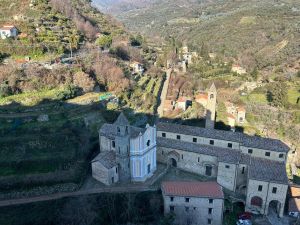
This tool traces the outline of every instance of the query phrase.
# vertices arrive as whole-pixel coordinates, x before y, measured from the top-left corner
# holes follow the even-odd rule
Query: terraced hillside
[[[210,1],[202,0],[178,0],[174,1],[169,0],[159,1],[154,0],[149,3],[142,5],[135,2],[137,1],[130,1],[133,6],[126,8],[119,4],[113,5],[108,9],[115,14],[117,18],[124,22],[129,29],[137,32],[141,32],[152,37],[156,35],[165,38],[172,36],[178,40],[185,41],[196,49],[203,45],[202,43],[206,44],[211,52],[217,53],[222,57],[229,59],[234,58],[249,69],[256,66],[261,69],[271,65],[275,66],[282,65],[286,62],[295,62],[300,56],[299,49],[300,5],[299,1],[289,0],[279,2],[271,0],[264,1],[252,0],[248,1],[242,0],[234,1],[228,0],[218,1],[214,0]],[[128,1],[124,1],[126,6]]]

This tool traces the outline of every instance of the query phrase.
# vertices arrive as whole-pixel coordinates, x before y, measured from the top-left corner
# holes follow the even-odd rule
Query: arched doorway
[[[173,167],[177,167],[177,163],[176,159],[172,158],[169,158],[169,165]]]
[[[259,196],[255,196],[251,198],[251,206],[253,206],[261,208],[263,203],[263,202],[262,198],[258,197]]]
[[[268,215],[271,214],[275,214],[279,215],[280,214],[281,204],[278,200],[272,200],[269,204],[268,211]]]

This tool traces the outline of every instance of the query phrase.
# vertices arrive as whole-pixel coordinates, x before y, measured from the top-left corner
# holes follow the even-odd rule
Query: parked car
[[[238,216],[238,219],[241,220],[251,220],[252,216],[253,215],[249,212],[242,212],[244,213],[240,213]]]
[[[241,219],[237,221],[236,224],[237,225],[252,225],[252,222],[249,220],[241,220]]]

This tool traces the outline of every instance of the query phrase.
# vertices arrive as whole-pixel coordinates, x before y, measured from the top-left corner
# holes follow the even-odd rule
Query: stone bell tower
[[[117,130],[115,138],[116,163],[117,162],[118,163],[119,179],[122,182],[128,182],[131,180],[130,169],[130,129],[129,122],[123,113],[121,113],[116,121],[115,120],[114,126]]]
[[[217,90],[215,84],[213,83],[209,89],[208,92],[208,97],[206,109],[206,123],[205,127],[209,129],[214,129],[215,122],[216,116],[216,108]]]

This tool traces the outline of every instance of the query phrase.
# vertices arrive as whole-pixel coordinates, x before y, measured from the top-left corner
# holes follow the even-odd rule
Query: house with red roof
[[[1,39],[5,39],[11,37],[17,37],[18,33],[18,32],[17,28],[13,25],[5,25],[1,28],[0,29],[0,35]]]
[[[203,225],[210,224],[216,224],[221,225],[223,220],[224,202],[224,195],[222,187],[215,181],[211,182],[185,181],[167,181],[162,183],[161,188],[164,201],[164,214],[174,213],[175,217],[174,224],[199,224]]]

